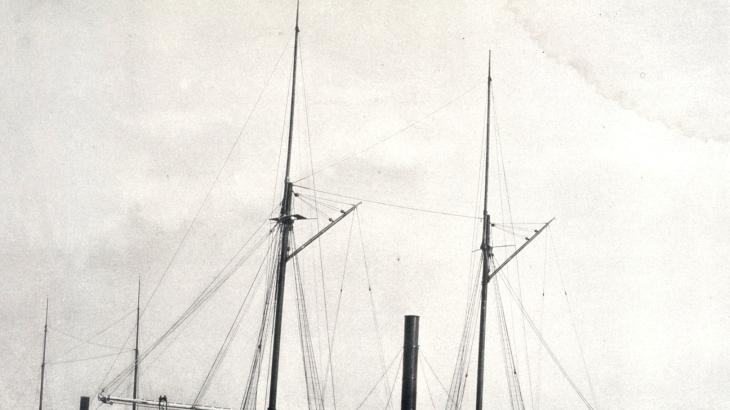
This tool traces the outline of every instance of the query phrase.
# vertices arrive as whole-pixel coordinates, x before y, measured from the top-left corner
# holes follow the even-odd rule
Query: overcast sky
[[[358,198],[467,215],[478,213],[488,50],[493,50],[493,154],[490,207],[496,221],[538,222],[558,218],[504,277],[522,288],[524,304],[583,393],[601,409],[730,408],[729,230],[730,176],[730,9],[724,1],[501,1],[493,2],[302,2],[301,54],[292,179],[323,170],[299,184]],[[45,297],[50,298],[48,362],[83,359],[114,353],[131,332],[138,275],[145,304],[192,221],[192,228],[142,320],[141,345],[151,344],[267,217],[281,194],[280,146],[290,82],[294,2],[73,2],[11,1],[0,4],[0,268],[1,276],[0,397],[8,408],[31,408],[37,404]],[[355,408],[379,378],[381,345],[387,363],[401,347],[402,314],[421,314],[421,350],[445,384],[450,380],[462,328],[475,220],[364,203],[355,217],[343,221],[321,244],[329,316],[333,315],[342,273],[347,271],[334,362],[338,407]],[[192,401],[263,255],[248,261],[160,355],[143,367],[141,390],[145,397]],[[581,408],[581,404],[519,316],[514,303],[503,290],[528,408]],[[92,395],[132,358],[126,351],[113,367],[113,357],[47,366],[46,408],[75,409],[80,395]],[[254,302],[205,402],[236,407],[242,397],[260,307]],[[289,287],[285,363],[281,408],[302,407],[294,295]],[[494,305],[489,306],[487,409],[508,407]],[[320,252],[313,247],[302,254],[303,275],[310,285],[313,328],[323,330],[323,300],[315,299]],[[445,394],[422,361],[419,406],[431,407],[426,382],[438,407],[443,407]],[[366,276],[371,280],[381,337],[374,331]],[[313,222],[301,222],[296,235],[299,243],[314,230]],[[118,324],[79,347],[73,337],[87,339],[118,320]],[[363,408],[384,408],[381,392]],[[494,244],[509,245],[513,239],[499,234]],[[466,407],[472,407],[473,390],[467,390]],[[118,393],[129,394],[128,380]]]

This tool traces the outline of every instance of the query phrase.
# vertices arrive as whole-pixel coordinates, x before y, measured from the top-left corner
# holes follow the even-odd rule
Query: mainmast
[[[486,144],[484,187],[483,225],[481,249],[482,259],[481,300],[479,331],[478,362],[477,375],[476,410],[482,410],[483,398],[485,343],[486,310],[487,306],[487,288],[490,278],[490,264],[491,256],[490,233],[490,217],[487,210],[488,190],[489,160],[490,120],[491,86],[491,49],[489,53],[488,72],[487,107],[486,124]]]
[[[48,327],[48,298],[46,299],[45,320],[44,329],[43,350],[41,370],[40,390],[39,405],[39,410],[43,410],[43,402],[44,380],[46,360],[47,333]]]
[[[136,325],[136,334],[134,354],[134,371],[133,394],[133,399],[137,399],[138,387],[138,381],[139,349],[139,335],[140,313],[140,301],[141,281],[138,276],[138,289],[137,302]],[[137,403],[132,403],[132,409],[135,410],[137,409]]]
[[[280,214],[278,220],[281,235],[276,284],[276,298],[271,365],[271,372],[268,410],[276,410],[277,397],[282,318],[287,260],[289,259],[289,235],[293,228],[293,218],[291,217],[292,185],[290,181],[290,174],[293,134],[295,106],[298,41],[299,29],[298,25],[299,15],[299,2],[297,2],[292,77],[287,156],[284,180],[284,190]]]

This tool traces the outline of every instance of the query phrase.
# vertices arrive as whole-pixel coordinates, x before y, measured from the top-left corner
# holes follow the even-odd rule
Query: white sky
[[[730,182],[730,26],[730,11],[726,2],[590,1],[406,2],[306,2],[302,4],[302,62],[293,179],[309,173],[304,94],[314,169],[325,167],[439,110],[386,142],[316,175],[319,189],[365,198],[463,214],[473,214],[477,193],[488,49],[494,50],[495,132],[509,185],[509,204],[515,221],[558,221],[519,261],[526,307],[537,317],[544,317],[545,335],[585,394],[590,395],[571,324],[578,330],[600,409],[723,408],[730,406],[728,265]],[[141,273],[146,300],[193,216],[270,75],[270,83],[170,273],[143,320],[142,345],[153,341],[265,217],[280,193],[273,193],[291,63],[293,3],[259,2],[4,2],[0,7],[0,196],[1,348],[0,397],[8,408],[29,408],[37,402],[44,297],[50,300],[49,361],[57,360],[77,342],[57,331],[88,337],[124,315],[134,304],[137,275]],[[421,348],[445,383],[450,377],[461,328],[472,228],[470,220],[411,212],[365,203],[359,213],[387,361],[400,348],[403,313],[422,315]],[[199,384],[256,263],[247,265],[142,377],[142,393],[152,398],[164,393],[183,402]],[[374,382],[379,366],[364,287],[362,250],[352,249],[344,316],[335,363],[340,407],[354,408]],[[48,367],[47,408],[77,408],[79,395],[94,395],[112,361],[106,359]],[[544,408],[580,408],[578,401],[528,335],[532,367],[544,387],[524,390]],[[247,369],[245,337],[256,327],[253,314],[208,397],[220,404],[237,406]],[[345,221],[323,243],[329,290],[335,290],[343,268],[349,222]],[[489,338],[488,408],[507,407],[498,337]],[[506,221],[503,177],[494,165],[490,206],[496,220]],[[132,328],[131,316],[94,342],[119,346]],[[110,353],[99,346],[82,346],[62,359],[83,358]],[[282,408],[297,408],[298,392],[284,392]],[[537,300],[544,271],[548,290],[544,310]],[[567,315],[559,273],[563,276],[573,315]],[[296,335],[290,334],[295,350],[283,360],[298,364]],[[418,401],[424,408],[431,405],[422,382]],[[430,381],[437,404],[444,401],[436,382]],[[314,248],[302,260],[313,267]],[[515,315],[516,341],[523,332]]]

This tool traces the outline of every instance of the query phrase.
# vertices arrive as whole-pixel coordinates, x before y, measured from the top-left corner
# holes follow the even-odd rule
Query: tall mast
[[[44,380],[46,360],[47,333],[48,327],[48,298],[46,299],[45,320],[44,330],[43,349],[42,361],[41,370],[40,391],[39,404],[39,410],[43,410],[43,402]]]
[[[141,281],[138,276],[138,287],[137,304],[136,327],[136,334],[134,354],[134,372],[133,395],[133,399],[137,399],[138,387],[138,376],[139,342],[139,335],[140,313],[140,301]],[[132,403],[132,409],[134,410],[138,409],[136,403]]]
[[[487,287],[490,277],[489,273],[490,271],[491,247],[490,242],[490,217],[487,210],[488,188],[489,162],[490,118],[491,90],[491,50],[489,51],[488,74],[487,109],[486,124],[486,144],[484,187],[483,226],[483,233],[481,246],[482,262],[481,299],[478,356],[476,410],[482,410],[483,398],[485,343],[486,310],[487,306]]]
[[[280,251],[277,270],[275,315],[274,322],[274,332],[271,361],[269,399],[268,410],[276,410],[279,369],[279,362],[281,333],[286,271],[286,266],[289,255],[289,235],[293,228],[293,221],[291,217],[292,185],[289,179],[290,174],[295,108],[296,76],[299,28],[298,24],[299,16],[299,2],[297,1],[292,78],[287,155],[284,182],[284,190],[280,215],[278,219],[281,234]]]

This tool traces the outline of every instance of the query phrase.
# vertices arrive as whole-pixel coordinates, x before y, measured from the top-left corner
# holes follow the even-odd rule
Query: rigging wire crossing
[[[398,130],[382,138],[360,150],[345,155],[339,159],[325,166],[314,171],[310,174],[295,180],[294,183],[300,182],[309,178],[327,169],[337,166],[350,159],[369,151],[375,147],[399,135],[441,111],[462,98],[476,90],[484,84],[483,80],[479,80],[476,84],[454,98],[441,105],[434,110],[423,116],[415,120]]]
[[[567,372],[556,356],[527,312],[521,301],[506,278],[503,276],[499,278],[505,286],[516,303],[520,311],[544,348],[547,353],[571,387],[588,409],[593,410],[594,408],[567,373]]]

